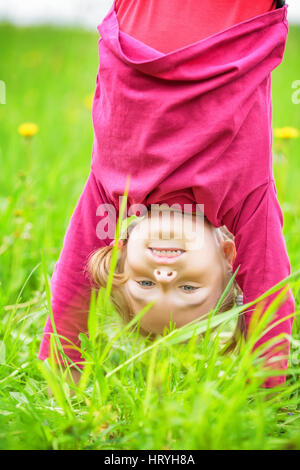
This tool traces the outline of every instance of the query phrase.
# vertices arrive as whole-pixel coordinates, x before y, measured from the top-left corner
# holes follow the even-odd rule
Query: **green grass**
[[[153,345],[140,337],[136,332],[121,327],[117,316],[101,290],[97,305],[92,303],[89,338],[82,336],[82,349],[88,363],[79,386],[69,384],[46,363],[36,360],[49,303],[47,286],[62,245],[63,237],[73,210],[89,172],[93,137],[91,113],[83,101],[94,91],[98,64],[97,35],[72,29],[36,28],[17,28],[3,23],[0,27],[0,79],[6,83],[6,105],[0,105],[0,378],[0,448],[5,449],[300,449],[299,348],[300,344],[299,319],[294,322],[292,350],[287,382],[274,397],[260,387],[263,377],[259,363],[249,352],[250,345],[242,345],[241,355],[220,355],[219,333],[214,337],[207,331],[200,342],[195,335],[186,343],[178,345],[176,329]],[[279,198],[285,217],[284,231],[293,271],[300,269],[299,224],[300,138],[287,141],[274,141],[275,162],[274,166]],[[298,51],[300,29],[291,25],[284,61],[273,74],[273,127],[293,126],[300,129],[300,106],[292,103],[292,81],[299,80],[300,60]],[[38,124],[39,132],[29,144],[18,135],[17,128],[24,121],[32,121]],[[299,307],[298,285],[296,281],[292,287]],[[230,325],[228,318],[218,331],[222,331]],[[48,385],[53,389],[53,398],[48,398]]]

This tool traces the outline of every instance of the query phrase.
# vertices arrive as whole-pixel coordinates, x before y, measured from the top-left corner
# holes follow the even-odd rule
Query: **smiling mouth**
[[[150,252],[153,258],[160,261],[169,261],[178,259],[184,252],[185,254],[185,250],[178,248],[161,248],[147,247]]]

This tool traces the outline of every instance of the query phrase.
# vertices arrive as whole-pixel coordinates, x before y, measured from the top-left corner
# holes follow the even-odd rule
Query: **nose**
[[[177,272],[174,270],[169,269],[171,268],[165,268],[161,267],[159,268],[154,270],[154,275],[156,280],[160,282],[169,282],[176,278]]]

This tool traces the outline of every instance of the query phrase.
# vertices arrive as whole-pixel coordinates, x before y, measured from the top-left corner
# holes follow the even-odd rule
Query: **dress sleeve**
[[[98,183],[92,171],[91,172],[71,218],[64,240],[63,247],[51,279],[51,305],[53,313],[55,326],[58,334],[63,336],[67,340],[61,339],[61,343],[65,353],[75,363],[82,362],[81,356],[76,348],[81,344],[78,338],[80,332],[87,333],[87,323],[92,286],[86,271],[86,264],[90,254],[94,251],[109,243],[109,241],[100,239],[97,235],[97,225],[99,221],[97,210],[101,204],[105,203]],[[46,323],[38,357],[43,360],[49,357],[50,335],[53,331],[49,316]]]
[[[283,215],[277,198],[275,183],[272,179],[269,183],[261,185],[224,215],[223,222],[235,237],[237,256],[233,267],[235,271],[239,265],[240,267],[236,280],[243,292],[245,304],[252,301],[290,274],[290,264],[282,231],[283,225]],[[287,369],[287,359],[290,347],[288,339],[280,339],[276,345],[271,347],[264,355],[274,369]],[[284,333],[291,335],[293,319],[288,319],[274,327],[257,342],[254,349],[277,335]],[[290,288],[286,297],[270,324],[270,325],[295,311],[295,302]],[[264,387],[273,387],[285,381],[286,377],[282,376],[270,377],[264,383]],[[252,311],[245,311],[246,335],[248,334]],[[277,292],[268,297],[264,305],[264,311],[279,293]]]

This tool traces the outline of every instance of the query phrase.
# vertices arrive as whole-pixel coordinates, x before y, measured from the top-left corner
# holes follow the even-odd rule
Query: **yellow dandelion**
[[[91,110],[92,108],[94,95],[92,94],[88,94],[90,95],[85,96],[84,101],[83,100],[84,106],[87,108],[85,109]]]
[[[288,139],[297,138],[299,137],[299,133],[298,129],[291,127],[284,127],[282,128],[278,128],[274,129],[274,136],[280,139]]]
[[[18,127],[18,131],[20,135],[26,137],[24,138],[28,138],[32,137],[37,134],[38,130],[39,130],[38,126],[34,123],[27,122],[22,124]]]
[[[17,217],[21,217],[23,214],[23,210],[21,209],[15,209],[14,212],[14,216]]]

